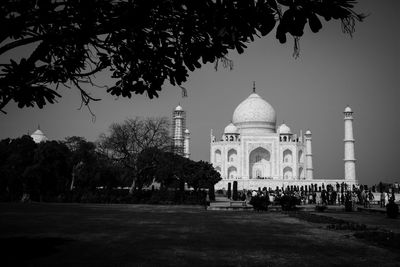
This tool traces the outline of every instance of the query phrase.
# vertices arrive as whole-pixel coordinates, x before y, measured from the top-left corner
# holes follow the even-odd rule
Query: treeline
[[[126,174],[123,169],[119,168],[117,164],[106,157],[96,152],[96,148],[95,144],[80,137],[72,137],[68,138],[64,141],[49,141],[36,144],[29,135],[25,135],[15,139],[5,139],[0,141],[0,195],[2,201],[17,201],[21,200],[48,201],[67,201],[67,196],[71,196],[74,193],[83,193],[94,192],[100,187],[109,190],[117,186],[126,186],[127,182],[126,178]]]
[[[221,179],[219,173],[213,169],[211,164],[201,161],[197,162],[172,153],[167,126],[166,119],[145,119],[135,118],[119,124],[112,124],[109,135],[103,134],[98,142],[90,142],[81,137],[69,137],[62,141],[49,141],[36,144],[28,134],[16,139],[4,139],[0,141],[0,201],[42,201],[75,202],[130,203],[180,203],[201,204],[205,198],[204,189],[213,189],[214,184]],[[129,139],[128,136],[135,136],[136,140]],[[152,125],[156,127],[152,130],[147,126]],[[123,128],[124,132],[116,132]],[[184,189],[191,188],[190,192]],[[149,142],[151,136],[154,140]]]

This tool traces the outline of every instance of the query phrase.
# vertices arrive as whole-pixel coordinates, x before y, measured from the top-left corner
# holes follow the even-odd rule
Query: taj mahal
[[[353,134],[353,111],[348,105],[344,111],[344,179],[314,179],[313,172],[312,134],[309,129],[303,134],[302,130],[297,134],[292,132],[291,128],[284,123],[277,127],[277,116],[273,107],[258,94],[253,85],[253,92],[237,106],[233,113],[231,122],[226,126],[220,139],[218,141],[211,128],[210,141],[210,162],[216,170],[220,173],[222,180],[215,185],[215,189],[227,189],[229,183],[236,181],[239,189],[247,189],[256,190],[264,187],[273,189],[291,186],[303,186],[328,184],[345,183],[350,186],[358,184],[355,165],[356,161],[354,149],[355,140]],[[172,132],[174,152],[186,158],[190,158],[190,132],[186,127],[186,113],[179,104],[172,112]],[[35,143],[45,142],[49,140],[39,128],[31,136]]]
[[[211,129],[210,138],[210,161],[216,170],[221,174],[222,180],[215,185],[215,189],[228,189],[228,184],[237,181],[239,189],[247,189],[270,188],[316,184],[320,186],[324,184],[332,184],[345,182],[349,185],[358,184],[356,179],[354,149],[353,126],[353,113],[350,107],[346,107],[344,111],[344,130],[345,134],[344,143],[344,179],[314,179],[313,171],[312,134],[309,129],[303,134],[301,130],[299,134],[293,133],[288,125],[283,123],[277,127],[277,117],[274,108],[258,94],[253,86],[253,92],[235,108],[231,122],[225,128],[221,138],[217,140]]]

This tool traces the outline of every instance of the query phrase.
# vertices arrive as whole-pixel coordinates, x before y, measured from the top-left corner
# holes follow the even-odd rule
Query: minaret
[[[190,158],[190,132],[187,128],[184,133],[184,157],[189,158]]]
[[[345,176],[345,180],[349,180],[356,181],[355,163],[356,159],[355,158],[354,145],[355,141],[353,135],[353,113],[350,107],[348,106],[347,106],[344,111],[344,160]]]
[[[185,112],[182,107],[178,105],[173,112],[173,149],[176,154],[183,156],[184,154],[184,139],[185,119]]]
[[[307,130],[304,136],[305,137],[306,153],[306,179],[313,179],[313,173],[312,154],[312,134],[310,130]]]
[[[299,141],[301,143],[303,143],[303,132],[304,131],[300,130]]]

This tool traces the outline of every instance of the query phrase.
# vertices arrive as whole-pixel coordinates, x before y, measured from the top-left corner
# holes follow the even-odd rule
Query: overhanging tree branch
[[[28,44],[37,42],[38,41],[43,40],[43,37],[41,36],[32,36],[34,37],[30,37],[22,39],[17,40],[6,44],[0,47],[0,55],[4,53],[17,47],[23,46]]]
[[[0,92],[0,110],[4,111],[7,104],[13,99],[21,108],[36,105],[41,108],[47,103],[55,103],[56,94],[49,94],[51,85],[72,83],[81,95],[83,105],[87,105],[94,99],[80,84],[88,83],[94,85],[92,79],[96,73],[108,68],[112,72],[111,77],[116,82],[107,88],[107,92],[115,96],[131,97],[135,94],[147,93],[150,98],[157,97],[166,81],[182,89],[183,96],[186,96],[186,89],[181,85],[188,80],[189,73],[207,63],[215,63],[216,69],[220,60],[225,67],[232,68],[233,64],[226,56],[230,49],[242,54],[248,43],[256,37],[268,35],[276,28],[276,38],[282,43],[286,43],[288,35],[295,39],[294,57],[298,56],[300,39],[307,24],[313,32],[318,32],[322,27],[321,19],[342,21],[343,32],[353,35],[355,23],[364,19],[365,15],[356,13],[353,9],[356,1],[350,0],[302,0],[280,1],[275,0],[225,1],[203,0],[194,1],[152,0],[126,1],[122,0],[65,1],[53,0],[32,2],[34,1],[14,0],[0,2],[0,7],[4,15],[2,23],[8,29],[0,34],[4,40],[15,40],[0,47],[0,55],[36,41],[42,41],[27,59],[22,59],[19,63],[13,62],[0,68],[0,84],[3,88]]]

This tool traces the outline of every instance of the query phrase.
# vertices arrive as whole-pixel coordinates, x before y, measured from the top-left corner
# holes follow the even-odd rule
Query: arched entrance
[[[228,177],[229,179],[233,179],[237,178],[237,171],[236,167],[232,166],[228,168]]]
[[[215,153],[214,158],[215,156],[215,162],[221,162],[221,152],[218,148],[214,153]]]
[[[221,168],[222,167],[219,166],[215,167],[215,170],[219,172],[220,174],[221,172]]]
[[[300,163],[304,162],[303,156],[303,152],[301,149],[298,153],[298,162]]]
[[[303,169],[301,166],[299,169],[299,179],[303,179],[304,178]]]
[[[235,162],[237,157],[237,151],[234,149],[230,149],[228,152],[228,159],[227,157],[228,162]]]
[[[263,148],[259,147],[258,147],[251,152],[249,156],[249,175],[250,179],[266,177],[271,177],[271,167],[270,158],[271,156],[269,151]]]
[[[292,163],[292,151],[290,149],[286,149],[283,153],[283,162],[286,163]]]
[[[291,167],[285,167],[283,170],[283,175],[284,179],[292,179],[293,177],[293,172]]]

